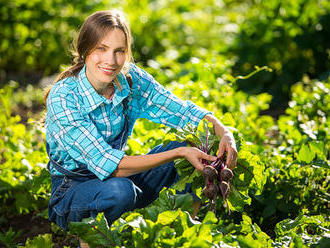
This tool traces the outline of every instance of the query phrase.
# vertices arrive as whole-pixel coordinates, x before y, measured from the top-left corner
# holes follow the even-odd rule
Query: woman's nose
[[[110,65],[115,64],[117,64],[117,60],[116,55],[115,53],[111,51],[107,51],[104,58],[106,60],[104,61],[110,64]]]

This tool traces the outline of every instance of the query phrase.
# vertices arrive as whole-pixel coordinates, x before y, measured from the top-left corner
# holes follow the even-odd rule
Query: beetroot
[[[205,178],[210,181],[216,180],[218,177],[218,172],[214,167],[210,166],[205,166],[202,172],[204,177]]]
[[[214,198],[215,200],[219,192],[219,190],[218,185],[212,182],[212,183],[207,184],[203,190],[204,195],[208,198],[213,200]]]
[[[228,208],[229,214],[230,212],[229,206],[227,200],[230,189],[230,184],[233,177],[234,176],[232,170],[228,168],[225,162],[225,155],[208,165],[207,161],[202,161],[205,166],[202,173],[205,180],[205,186],[203,189],[203,193],[210,201],[210,210],[216,213],[216,207],[215,202],[218,195],[221,195],[225,202]],[[208,148],[202,147],[204,151]]]
[[[233,173],[231,169],[230,171],[230,169],[226,167],[227,168],[225,168],[220,172],[220,176],[221,180],[227,182],[227,183],[231,181],[233,177]]]
[[[205,166],[202,172],[203,176],[205,180],[205,186],[203,189],[203,193],[210,201],[210,210],[216,213],[216,200],[219,194],[221,195],[227,206],[230,214],[229,204],[228,206],[227,197],[230,191],[230,184],[233,177],[234,176],[232,170],[228,168],[225,162],[227,154],[225,153],[221,157],[211,163],[206,160],[202,159],[202,163]],[[206,124],[206,133],[205,140],[204,144],[201,138],[202,137],[198,137],[201,144],[198,148],[204,152],[210,155],[212,146],[212,142],[209,142],[209,134],[208,127]],[[195,143],[192,145],[196,147]]]
[[[230,189],[230,187],[228,183],[224,181],[222,181],[219,185],[220,191],[222,196],[225,201],[227,197]]]

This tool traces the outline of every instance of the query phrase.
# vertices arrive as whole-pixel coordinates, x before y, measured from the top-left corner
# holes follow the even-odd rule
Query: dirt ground
[[[42,217],[36,215],[36,213],[30,213],[32,214],[22,215],[16,216],[8,219],[8,222],[0,229],[7,231],[10,227],[16,232],[22,231],[21,234],[15,242],[16,245],[25,245],[26,241],[28,238],[31,240],[36,236],[47,233],[52,234],[52,238],[54,246],[54,248],[62,248],[65,246],[74,247],[78,247],[78,238],[72,235],[68,235],[65,231],[63,231],[59,228],[46,219]],[[7,247],[0,243],[0,247]]]

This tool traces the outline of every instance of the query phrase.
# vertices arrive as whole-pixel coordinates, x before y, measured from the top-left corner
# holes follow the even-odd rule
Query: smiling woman
[[[135,121],[140,118],[145,118],[157,123],[161,123],[173,128],[182,129],[188,122],[196,126],[204,117],[213,123],[216,134],[221,136],[219,157],[226,151],[228,155],[227,163],[231,167],[235,166],[237,153],[233,136],[211,113],[197,106],[190,101],[183,101],[167,90],[145,71],[131,62],[131,37],[129,28],[122,14],[117,11],[99,11],[88,17],[82,26],[75,44],[75,64],[60,74],[55,84],[46,94],[47,113],[45,122],[46,132],[46,146],[50,161],[48,165],[52,181],[52,193],[49,205],[49,218],[63,228],[67,230],[69,221],[80,221],[84,218],[103,212],[109,225],[127,211],[146,206],[156,199],[163,186],[169,187],[179,179],[173,161],[178,158],[186,158],[198,171],[203,169],[202,160],[216,161],[216,157],[211,156],[194,147],[187,147],[185,143],[172,142],[165,146],[157,146],[146,155],[134,156],[126,156],[124,150],[128,137],[132,132]]]

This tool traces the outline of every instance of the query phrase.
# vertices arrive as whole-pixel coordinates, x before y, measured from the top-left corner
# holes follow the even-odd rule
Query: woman
[[[80,221],[84,218],[97,215],[100,211],[104,213],[109,225],[127,211],[146,206],[156,199],[160,190],[173,184],[178,177],[172,161],[178,158],[186,158],[198,170],[203,170],[202,159],[213,161],[217,158],[209,155],[195,148],[188,147],[183,143],[173,142],[166,146],[157,146],[148,155],[134,156],[126,156],[123,150],[137,118],[144,118],[176,128],[182,128],[189,122],[197,126],[200,120],[204,118],[212,122],[217,135],[221,136],[219,157],[226,151],[228,155],[227,163],[232,169],[235,165],[237,154],[232,134],[211,113],[200,108],[189,101],[182,101],[165,89],[143,70],[131,62],[131,36],[129,28],[120,12],[114,11],[100,11],[89,16],[81,27],[75,46],[75,64],[60,74],[57,82],[46,94],[47,109],[46,122],[46,132],[47,150],[50,160],[48,167],[51,173],[52,183],[52,195],[49,204],[49,218],[63,228],[67,229],[69,221]]]

